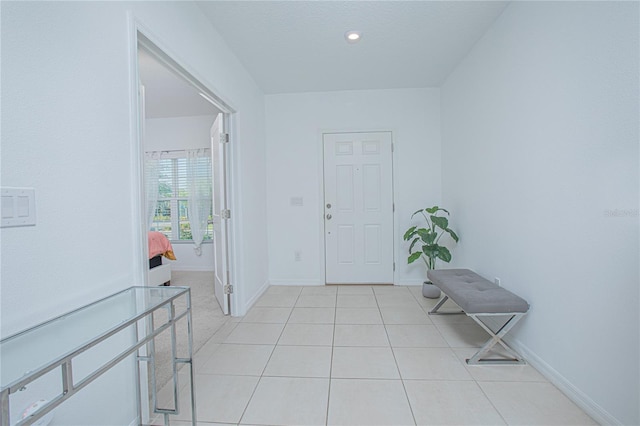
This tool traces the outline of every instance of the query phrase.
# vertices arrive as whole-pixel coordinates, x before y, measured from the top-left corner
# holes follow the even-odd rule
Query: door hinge
[[[394,143],[391,143],[391,152],[394,152]]]
[[[223,143],[229,143],[230,139],[229,134],[227,133],[221,133],[220,136],[220,142]]]
[[[395,212],[395,203],[392,203],[392,212]]]
[[[396,269],[396,264],[397,263],[393,262],[393,269],[394,273]]]
[[[229,284],[224,286],[224,294],[233,294],[233,285],[232,285]]]
[[[220,214],[222,219],[230,219],[231,217],[231,213],[229,209],[223,209]]]

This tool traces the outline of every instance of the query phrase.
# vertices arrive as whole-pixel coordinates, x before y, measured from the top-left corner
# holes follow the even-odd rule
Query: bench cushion
[[[489,281],[469,269],[445,269],[441,270],[428,270],[428,276],[432,283],[438,287],[468,314],[491,313],[523,313],[528,311],[529,305],[525,300],[509,291]]]

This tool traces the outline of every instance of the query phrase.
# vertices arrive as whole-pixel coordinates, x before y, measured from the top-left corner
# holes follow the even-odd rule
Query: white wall
[[[134,192],[131,104],[131,58],[135,58],[127,13],[129,9],[160,42],[164,49],[236,109],[233,175],[235,187],[248,190],[234,193],[232,210],[235,215],[232,226],[238,238],[233,248],[239,273],[234,277],[240,306],[267,280],[265,217],[252,212],[265,211],[264,100],[261,92],[200,11],[190,2],[2,2],[2,186],[35,187],[38,224],[34,227],[2,229],[1,335],[5,336],[110,293],[140,283],[139,229]],[[130,366],[111,380],[102,381],[99,389],[80,398],[83,404],[66,404],[58,410],[71,410],[78,424],[128,424],[135,418],[133,373]]]
[[[145,151],[153,151],[210,148],[210,129],[216,116],[189,116],[187,117],[155,118],[145,120]],[[173,248],[177,259],[173,261],[163,258],[163,263],[170,263],[173,271],[214,271],[213,244],[203,243],[201,256],[197,256],[191,243],[174,243]]]
[[[202,252],[201,256],[196,256],[193,243],[172,243],[173,250],[177,260],[170,260],[163,258],[162,260],[164,264],[170,263],[172,271],[214,271],[214,257],[213,244],[205,241],[201,246]]]
[[[151,118],[145,120],[145,137],[144,146],[146,151],[154,151],[207,148],[211,148],[210,129],[215,119],[214,115],[206,115],[202,116],[173,117],[167,118]]]
[[[269,251],[269,279],[272,284],[324,285],[324,262],[322,139],[322,131],[392,131],[395,145],[394,160],[395,236],[396,284],[419,284],[423,279],[426,271],[419,265],[406,266],[407,248],[401,237],[408,227],[411,214],[419,208],[439,203],[441,194],[439,89],[404,89],[399,90],[354,91],[273,95],[266,96],[267,136],[267,175]],[[290,197],[303,197],[304,207],[294,207],[290,205]],[[301,250],[301,261],[296,262],[293,255],[296,250]]]
[[[457,212],[456,220],[461,240],[454,260],[461,266],[470,267],[491,280],[500,276],[503,286],[526,298],[532,304],[530,313],[513,335],[532,363],[554,379],[561,388],[578,401],[601,423],[640,424],[639,403],[639,232],[638,103],[639,47],[638,2],[513,2],[442,87],[443,145],[443,203]]]

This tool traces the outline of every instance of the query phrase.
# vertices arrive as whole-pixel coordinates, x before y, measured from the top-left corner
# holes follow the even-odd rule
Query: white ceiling
[[[196,2],[266,94],[345,90],[438,87],[507,6],[508,1],[298,1],[294,0],[272,1],[202,1]],[[140,77],[145,87],[146,118],[162,118],[218,114],[219,110],[201,97],[196,89],[143,50],[139,50]],[[362,40],[356,44],[347,44],[343,36],[349,29],[362,32]]]
[[[201,9],[266,94],[278,93],[364,89],[439,87],[454,68],[465,56],[507,6],[507,1],[317,1],[198,1]],[[362,31],[362,40],[356,44],[346,44],[343,34],[350,30]]]
[[[176,74],[145,51],[140,49],[138,53],[140,78],[145,88],[145,118],[162,118],[207,115],[217,115],[220,111],[198,94],[198,90],[181,77]]]

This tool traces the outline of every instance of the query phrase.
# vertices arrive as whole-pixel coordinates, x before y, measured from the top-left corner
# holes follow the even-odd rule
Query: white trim
[[[138,44],[142,45],[144,49],[157,59],[176,72],[190,84],[216,101],[216,107],[222,112],[225,122],[225,128],[231,139],[230,166],[230,179],[228,191],[230,200],[234,191],[237,178],[234,173],[237,150],[235,148],[235,136],[234,115],[236,111],[230,102],[217,95],[211,84],[183,62],[177,54],[166,47],[159,37],[155,36],[148,28],[132,15],[133,25],[133,31],[132,59],[136,73],[134,88],[138,86],[137,60]],[[237,281],[237,259],[232,257],[229,267],[230,278],[236,292],[232,298],[231,311],[239,304],[233,299],[238,299],[242,291]],[[237,235],[237,221],[231,220],[230,225],[229,243],[231,250],[234,245],[234,240]],[[144,147],[138,138],[133,145],[140,145],[141,156],[140,163],[142,165]],[[241,211],[233,205],[232,210],[237,218]],[[139,106],[134,105],[136,112]],[[146,240],[144,243],[146,252]],[[231,256],[236,254],[234,250]],[[142,168],[137,172],[141,173]]]
[[[235,145],[235,122],[234,115],[237,111],[231,102],[217,95],[219,91],[170,49],[145,25],[131,12],[131,11],[127,11],[128,26],[130,95],[130,128],[132,200],[132,246],[134,266],[134,279],[141,285],[146,285],[148,277],[148,244],[145,230],[147,221],[142,202],[144,198],[144,147],[140,133],[143,122],[140,117],[138,47],[139,42],[144,38],[145,48],[149,49],[151,43],[154,56],[160,55],[163,61],[181,74],[186,80],[220,104],[219,108],[224,115],[226,123],[230,125],[226,128],[231,140],[230,161],[230,183],[229,187],[231,207],[236,217],[240,217],[241,209],[235,202],[236,198],[233,194],[239,187],[236,164],[238,151]],[[238,264],[242,264],[237,257],[234,241],[236,237],[240,237],[238,230],[240,221],[230,220],[229,244],[232,257],[229,268],[229,273],[236,292],[231,299],[231,314],[245,315],[246,310],[237,309],[240,305],[240,296],[243,292],[241,282],[234,281],[239,278]],[[149,423],[150,409],[146,370],[141,368],[140,390],[142,422]]]
[[[395,285],[402,286],[421,286],[424,282],[424,280],[410,279],[404,279],[395,282]]]
[[[318,215],[319,249],[320,275],[319,280],[324,284],[326,284],[326,256],[325,223],[324,216],[325,212],[324,197],[324,134],[329,131],[318,129],[319,132],[317,142],[318,173],[319,179],[318,192],[319,208]]]
[[[138,24],[132,13],[128,10],[127,14],[129,26],[129,42],[130,110],[131,165],[132,199],[132,206],[133,228],[137,232],[133,232],[134,243],[133,247],[135,256],[134,263],[134,274],[140,285],[146,285],[148,277],[148,248],[147,239],[143,232],[138,232],[138,230],[146,228],[146,215],[141,205],[144,198],[144,181],[143,177],[144,163],[144,153],[143,146],[140,142],[142,128],[139,92],[139,75],[137,41]]]
[[[302,280],[292,279],[281,279],[283,280],[275,279],[271,279],[268,281],[270,285],[279,286],[323,286],[327,285],[321,280],[307,279]]]
[[[397,129],[393,127],[389,128],[377,128],[366,130],[360,128],[332,129],[318,128],[318,154],[319,192],[319,231],[320,233],[319,246],[321,272],[320,275],[321,284],[310,284],[313,285],[326,285],[326,253],[325,222],[324,217],[325,213],[324,168],[324,134],[331,134],[356,133],[390,133],[392,150],[391,155],[392,202],[394,206],[397,204],[396,195],[397,170],[396,163],[395,143],[397,135]],[[395,209],[392,213],[392,231],[394,243],[392,249],[393,264],[397,264],[398,259],[395,258],[398,254],[395,245],[395,239],[398,234],[398,222]],[[393,271],[393,284],[396,285],[397,279],[399,272],[397,266]],[[275,285],[295,285],[293,284],[272,284]],[[317,280],[307,280],[315,282]]]
[[[591,398],[584,393],[535,353],[519,341],[511,336],[504,340],[520,353],[526,361],[546,378],[581,409],[595,420],[598,424],[615,425],[623,425],[623,423],[608,412]]]
[[[249,310],[257,301],[267,290],[270,286],[269,281],[265,281],[265,283],[260,287],[256,293],[243,307],[243,311],[237,315],[234,313],[233,317],[234,316],[244,316]]]
[[[132,228],[133,278],[137,285],[147,285],[148,279],[148,243],[147,238],[141,230],[146,228],[147,220],[142,201],[145,197],[143,172],[144,168],[144,157],[143,146],[141,142],[143,121],[141,118],[139,89],[140,85],[138,62],[138,49],[137,45],[138,23],[131,11],[127,11],[129,58],[128,68],[130,89],[129,94],[130,147],[131,163],[131,171],[130,175],[132,203]],[[134,379],[134,387],[136,394],[136,416],[130,426],[144,423],[150,423],[149,413],[151,412],[147,369],[138,365],[140,375]]]
[[[139,44],[157,60],[177,74],[184,80],[209,97],[207,100],[223,113],[235,113],[236,109],[225,99],[217,94],[219,91],[204,78],[196,72],[181,59],[179,55],[174,52],[170,49],[143,24],[136,18],[136,49]],[[142,37],[137,37],[138,32]]]

